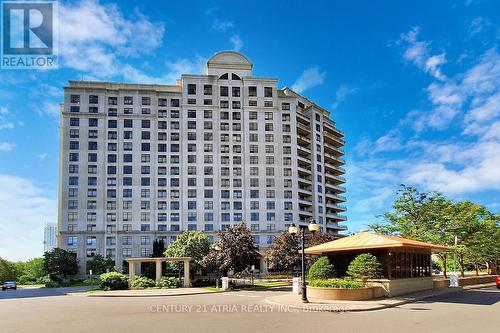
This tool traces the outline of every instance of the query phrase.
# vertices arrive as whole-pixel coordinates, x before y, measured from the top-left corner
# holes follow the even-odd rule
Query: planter
[[[307,296],[313,299],[326,300],[339,300],[358,301],[371,299],[383,296],[384,294],[383,288],[376,286],[372,287],[352,288],[354,289],[342,288],[329,288],[309,287],[308,285],[307,290]]]

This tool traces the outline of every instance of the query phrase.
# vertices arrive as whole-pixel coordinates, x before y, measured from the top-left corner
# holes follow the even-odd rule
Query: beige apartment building
[[[124,83],[72,81],[65,87],[61,118],[61,140],[58,246],[76,252],[83,275],[86,271],[86,260],[96,254],[113,257],[118,267],[125,268],[123,262],[126,258],[150,256],[154,239],[164,239],[168,245],[184,230],[202,230],[213,240],[217,231],[244,221],[253,233],[255,242],[262,248],[269,246],[277,233],[288,228],[291,223],[304,224],[314,218],[323,231],[336,235],[346,228],[344,186],[343,133],[337,129],[328,111],[288,88],[277,89],[278,79],[254,77],[252,73],[253,64],[242,54],[230,50],[215,54],[207,63],[205,75],[182,75],[175,85],[130,84]]]

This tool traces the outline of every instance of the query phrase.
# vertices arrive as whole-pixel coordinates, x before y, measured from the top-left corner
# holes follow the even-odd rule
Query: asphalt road
[[[284,291],[246,291],[188,296],[125,298],[66,296],[53,296],[26,298],[0,299],[0,332],[7,332],[151,332],[251,332],[395,332],[498,332],[500,325],[500,291],[495,288],[461,291],[394,308],[370,312],[350,313],[304,313],[297,310],[272,308],[264,302],[264,298]]]

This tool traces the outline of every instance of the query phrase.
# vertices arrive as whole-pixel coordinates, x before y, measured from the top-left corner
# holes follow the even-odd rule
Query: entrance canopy
[[[354,251],[367,251],[375,249],[384,249],[401,248],[427,250],[427,251],[432,252],[451,251],[451,249],[447,247],[419,241],[407,239],[398,236],[386,235],[366,232],[362,232],[354,235],[338,239],[330,242],[307,248],[305,251],[306,254],[322,255],[329,254],[333,254],[337,252]]]

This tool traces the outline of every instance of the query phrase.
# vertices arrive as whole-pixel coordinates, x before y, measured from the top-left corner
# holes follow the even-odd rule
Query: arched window
[[[228,80],[228,73],[226,73],[222,75],[219,77],[219,79],[224,80]]]
[[[241,80],[241,78],[237,75],[233,73],[232,74],[232,80]]]

